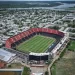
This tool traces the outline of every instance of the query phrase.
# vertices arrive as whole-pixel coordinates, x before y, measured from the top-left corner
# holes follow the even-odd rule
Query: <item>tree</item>
[[[13,66],[9,65],[7,66],[10,68]]]
[[[48,70],[47,72],[46,70],[45,75],[49,75]]]

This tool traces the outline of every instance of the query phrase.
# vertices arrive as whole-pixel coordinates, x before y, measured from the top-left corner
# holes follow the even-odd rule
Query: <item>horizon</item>
[[[65,1],[75,1],[75,0],[0,0],[1,1],[62,1],[60,2]]]

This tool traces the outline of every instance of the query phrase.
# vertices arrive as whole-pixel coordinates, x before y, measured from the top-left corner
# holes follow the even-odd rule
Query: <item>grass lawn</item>
[[[75,52],[71,51],[66,51],[66,52],[63,57],[64,58],[62,58],[54,63],[54,64],[51,69],[52,75],[74,75],[75,73]]]
[[[62,59],[56,63],[56,75],[64,75],[65,72],[65,75],[74,75],[75,73],[75,66],[74,68],[75,64],[75,60],[73,59]]]
[[[75,50],[75,41],[71,40],[70,47],[69,45],[68,49],[73,50]]]
[[[30,68],[26,67],[24,67],[22,75],[30,75]]]
[[[45,52],[49,47],[51,45],[55,42],[55,39],[53,38],[48,37],[40,35],[37,35],[24,42],[17,46],[16,49],[17,49],[24,52],[37,52],[38,53]]]
[[[5,68],[12,68],[10,69],[15,68],[22,68],[24,66],[20,64],[22,63],[12,63]]]

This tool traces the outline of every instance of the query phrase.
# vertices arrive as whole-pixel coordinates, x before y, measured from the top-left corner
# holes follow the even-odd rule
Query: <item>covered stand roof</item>
[[[1,48],[0,49],[0,60],[2,60],[6,62],[10,60],[8,59],[10,59],[17,54],[11,53]]]
[[[34,53],[32,52],[28,55],[40,56],[49,55],[51,53]]]

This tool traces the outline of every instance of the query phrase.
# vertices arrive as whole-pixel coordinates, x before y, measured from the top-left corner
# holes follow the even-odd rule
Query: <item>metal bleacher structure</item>
[[[45,35],[50,35],[48,36],[52,35],[55,36],[55,37],[56,38],[59,40],[59,42],[56,44],[54,50],[53,48],[51,52],[54,53],[56,53],[57,50],[60,46],[57,45],[59,45],[60,40],[62,41],[62,43],[64,43],[63,40],[64,42],[67,38],[65,37],[65,33],[61,32],[57,30],[46,28],[33,28],[31,29],[30,29],[26,31],[20,33],[7,39],[6,42],[5,47],[9,49],[13,48],[24,41],[28,39],[34,35],[36,34],[40,34],[44,35],[45,32]],[[62,38],[60,39],[58,38],[59,37],[60,37]],[[62,39],[65,38],[66,38],[66,39]],[[57,38],[56,36],[58,36]],[[58,46],[58,48],[56,47]],[[61,45],[62,45],[63,44],[61,44]]]

